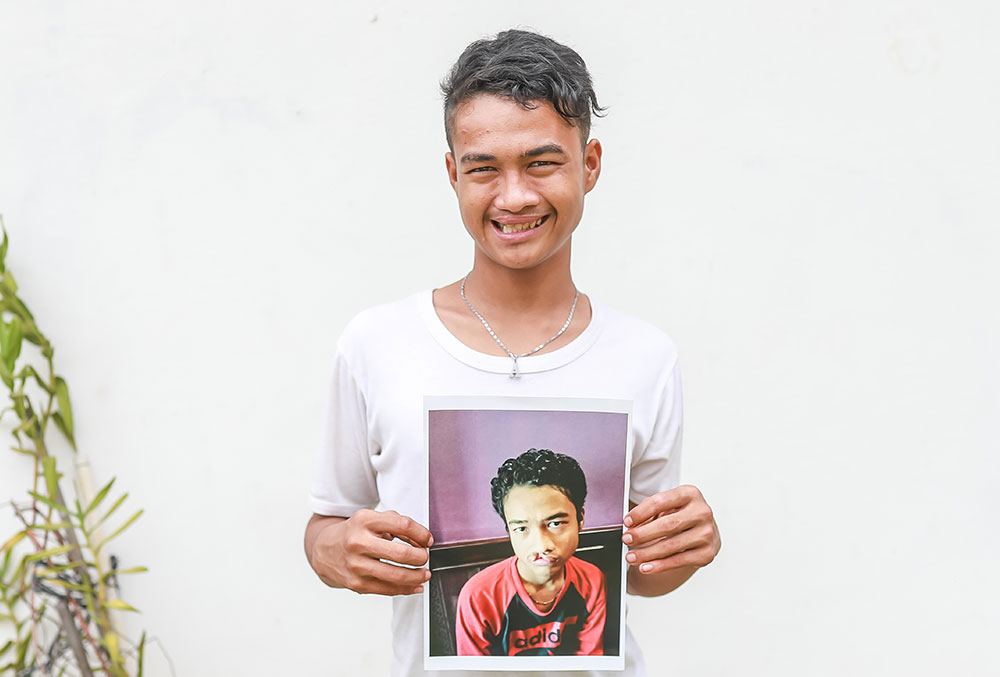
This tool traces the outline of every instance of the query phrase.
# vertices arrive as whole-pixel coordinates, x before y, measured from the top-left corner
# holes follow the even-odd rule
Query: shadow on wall
[[[470,578],[483,569],[514,554],[508,538],[469,543],[455,544],[432,547],[430,553],[430,568],[432,575],[430,582],[430,656],[457,656],[455,630],[457,603],[461,589]],[[607,617],[604,634],[604,655],[619,655],[621,595],[622,527],[581,531],[579,543],[575,556],[599,567],[605,575],[607,595]]]

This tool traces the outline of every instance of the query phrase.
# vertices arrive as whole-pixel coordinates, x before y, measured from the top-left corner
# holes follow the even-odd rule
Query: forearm
[[[676,589],[693,576],[699,567],[693,566],[680,567],[655,574],[645,574],[640,572],[637,567],[629,566],[627,574],[627,591],[631,594],[647,597],[652,597],[664,595]]]

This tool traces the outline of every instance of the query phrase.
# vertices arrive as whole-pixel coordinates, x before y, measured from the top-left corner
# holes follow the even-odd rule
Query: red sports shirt
[[[527,594],[516,568],[516,556],[490,566],[473,576],[462,589],[459,596],[456,626],[457,655],[603,655],[603,633],[606,616],[606,596],[604,574],[594,565],[572,556],[565,566],[565,583],[555,603],[547,612],[540,611]]]

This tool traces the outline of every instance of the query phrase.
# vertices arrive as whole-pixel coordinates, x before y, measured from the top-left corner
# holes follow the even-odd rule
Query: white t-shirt
[[[428,513],[425,492],[427,466],[424,448],[424,396],[574,397],[628,400],[632,402],[630,500],[637,503],[655,493],[675,487],[679,481],[682,411],[680,378],[675,347],[666,334],[651,325],[592,302],[592,320],[586,329],[570,343],[554,351],[519,359],[519,378],[509,378],[511,358],[482,354],[464,345],[446,329],[435,312],[430,291],[366,310],[352,320],[339,340],[324,421],[324,430],[309,498],[309,506],[316,514],[348,517],[360,509],[395,510],[427,525]],[[422,603],[419,594],[394,598],[392,627],[394,653],[392,676],[431,675],[423,670]],[[626,672],[606,673],[613,676],[645,674],[640,650],[629,631],[625,643]],[[453,677],[479,673],[439,673]]]

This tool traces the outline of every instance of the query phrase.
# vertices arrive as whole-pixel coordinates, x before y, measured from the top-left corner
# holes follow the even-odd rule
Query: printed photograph
[[[629,415],[627,403],[577,399],[479,398],[461,399],[427,398],[427,428],[429,527],[436,540],[430,552],[431,579],[425,594],[425,663],[428,669],[611,669],[622,665],[624,576],[622,518],[626,511]]]

